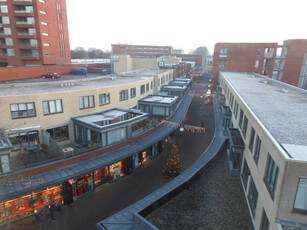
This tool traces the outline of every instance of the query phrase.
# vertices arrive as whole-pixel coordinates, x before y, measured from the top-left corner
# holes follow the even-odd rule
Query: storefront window
[[[109,171],[108,167],[105,167],[100,170],[96,170],[94,173],[94,177],[95,187],[96,188],[108,182],[109,176]]]
[[[110,175],[110,181],[115,180],[120,177],[124,175],[125,175],[126,171],[125,172],[126,168],[126,162],[124,159],[124,161],[116,163],[110,166],[109,165]]]

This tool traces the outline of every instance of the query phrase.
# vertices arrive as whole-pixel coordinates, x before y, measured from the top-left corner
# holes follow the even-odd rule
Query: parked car
[[[86,75],[88,72],[87,68],[83,67],[79,67],[81,68],[74,68],[71,72],[71,74],[79,74]]]
[[[51,72],[53,73],[48,73],[44,75],[42,75],[42,78],[52,78],[53,79],[62,77],[61,76],[61,75],[55,72]]]

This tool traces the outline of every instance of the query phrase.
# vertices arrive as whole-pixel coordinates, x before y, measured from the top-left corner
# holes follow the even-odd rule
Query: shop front
[[[39,191],[36,191],[26,195],[10,200],[0,202],[0,224],[8,223],[18,219],[32,215],[38,211],[41,208],[49,205],[49,204],[53,199],[56,203],[59,202],[63,202],[62,184],[57,186],[47,187],[47,189]]]

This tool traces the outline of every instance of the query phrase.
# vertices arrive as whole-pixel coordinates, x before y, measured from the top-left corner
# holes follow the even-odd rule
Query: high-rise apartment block
[[[51,1],[43,0],[0,0],[0,67],[11,66],[20,66],[43,65],[63,63],[70,63],[70,51],[68,29],[66,7],[66,0],[55,0]]]

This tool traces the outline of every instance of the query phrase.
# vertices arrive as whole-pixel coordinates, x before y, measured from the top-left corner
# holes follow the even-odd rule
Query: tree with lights
[[[164,166],[162,172],[165,177],[169,178],[173,178],[179,175],[183,171],[181,163],[180,156],[177,145],[174,141],[170,141],[169,144],[171,147],[168,158],[165,165]]]

